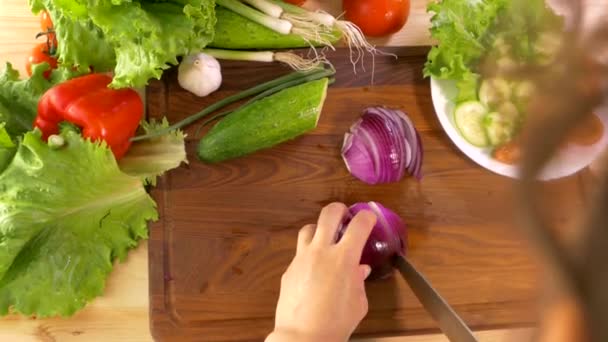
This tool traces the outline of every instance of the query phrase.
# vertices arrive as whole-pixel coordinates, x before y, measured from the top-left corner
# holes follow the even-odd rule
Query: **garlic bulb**
[[[193,93],[198,96],[202,97],[206,96],[215,91],[219,88],[222,82],[221,68],[219,62],[212,56],[203,53],[200,53],[184,57],[178,68],[178,82],[181,87]]]

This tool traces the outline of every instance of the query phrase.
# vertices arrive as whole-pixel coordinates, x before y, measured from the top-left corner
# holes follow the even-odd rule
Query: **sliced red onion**
[[[352,175],[366,183],[372,184],[396,182],[402,179],[406,172],[419,180],[422,176],[421,169],[423,155],[421,137],[415,129],[411,120],[406,114],[401,111],[378,107],[370,107],[365,110],[363,115],[356,123],[351,126],[349,133],[345,134],[342,150],[342,156],[349,171]]]
[[[348,170],[351,174],[365,182],[371,184],[375,184],[377,181],[375,168],[375,163],[371,156],[367,146],[364,145],[362,139],[353,139],[353,135],[347,132],[345,136],[342,156],[345,161]],[[346,163],[346,159],[348,159],[349,163]]]
[[[419,132],[416,132],[417,142],[418,140],[417,159],[417,164],[413,174],[415,178],[416,178],[420,181],[422,177],[421,169],[422,167],[422,162],[424,151],[421,138],[420,137],[418,133]]]
[[[399,147],[403,144],[395,143],[396,136],[393,131],[386,127],[387,122],[383,117],[375,115],[370,115],[365,118],[361,124],[360,129],[371,132],[377,132],[372,138],[378,147],[380,165],[379,172],[379,183],[390,182],[394,174],[398,173],[402,158],[402,153]]]
[[[372,266],[372,278],[382,278],[391,274],[392,267],[389,260],[395,255],[405,255],[406,249],[407,235],[406,226],[398,215],[380,204],[376,202],[361,202],[355,204],[350,207],[347,217],[344,218],[343,223],[338,232],[338,240],[340,240],[346,230],[351,219],[361,210],[371,210],[377,217],[377,221],[364,247],[361,258],[360,263]]]

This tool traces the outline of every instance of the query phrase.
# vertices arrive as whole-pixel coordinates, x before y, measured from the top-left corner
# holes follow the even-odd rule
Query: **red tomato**
[[[52,20],[48,11],[42,11],[41,15],[40,16],[40,20],[41,34],[45,34],[49,40],[55,44],[56,47],[57,43],[56,38],[54,31],[54,28]]]
[[[57,58],[53,55],[53,51],[49,51],[49,45],[46,43],[40,43],[35,45],[27,59],[26,66],[26,70],[29,76],[33,75],[32,74],[31,67],[34,64],[38,64],[43,62],[47,62],[52,68],[44,72],[44,77],[48,79],[51,73],[51,70],[57,68]]]
[[[300,6],[307,0],[284,0],[285,2],[296,5]]]
[[[357,25],[367,36],[385,36],[399,31],[404,25],[408,18],[410,10],[410,0],[343,0],[343,8],[347,19]]]

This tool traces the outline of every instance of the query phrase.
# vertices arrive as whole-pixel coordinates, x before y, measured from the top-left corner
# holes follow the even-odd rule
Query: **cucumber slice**
[[[507,56],[499,58],[496,62],[496,66],[500,72],[509,72],[514,70],[518,67],[519,63],[515,60]]]
[[[497,51],[500,56],[505,56],[510,54],[511,48],[510,46],[503,37],[497,37],[493,44],[494,49]]]
[[[520,116],[519,110],[515,104],[511,102],[504,102],[497,107],[496,111],[500,114],[503,119],[513,122],[517,122],[519,120]]]
[[[515,85],[513,95],[514,95],[514,99],[518,105],[526,105],[535,93],[535,86],[533,82],[527,80],[518,83]]]
[[[496,112],[492,112],[483,117],[483,125],[489,141],[490,145],[494,146],[498,146],[503,144],[511,140],[514,134],[515,130],[515,126],[514,121],[508,119],[504,117],[501,113]]]
[[[562,37],[558,34],[554,32],[542,32],[539,36],[536,42],[535,41],[534,49],[536,53],[537,61],[541,64],[548,64],[554,60],[560,47],[562,43]]]
[[[465,140],[466,140],[473,145],[480,147],[488,146],[488,139],[482,123],[483,119],[487,113],[487,108],[481,102],[475,101],[467,101],[456,106],[454,113],[454,118],[456,126]]]
[[[509,101],[511,96],[511,88],[508,82],[501,78],[492,78],[483,81],[479,90],[479,98],[481,102],[485,105],[490,108],[495,108],[499,104],[506,101]]]

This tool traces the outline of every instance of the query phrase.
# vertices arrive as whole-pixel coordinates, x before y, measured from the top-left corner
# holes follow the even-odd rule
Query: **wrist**
[[[345,342],[347,339],[342,339],[331,336],[327,336],[319,334],[305,333],[293,331],[283,330],[274,330],[271,334],[267,336],[265,342],[317,342],[321,341],[326,342]]]

